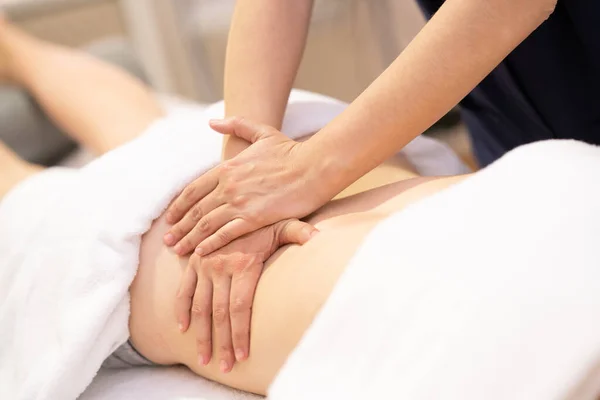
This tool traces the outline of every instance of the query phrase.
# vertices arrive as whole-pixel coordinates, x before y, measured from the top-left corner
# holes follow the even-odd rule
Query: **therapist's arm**
[[[229,35],[226,58],[224,94],[225,102],[225,111],[227,116],[241,116],[280,129],[290,91],[297,73],[305,45],[312,8],[313,0],[238,0],[235,10]],[[225,159],[231,158],[249,146],[248,142],[234,136],[225,136],[224,141],[223,155]]]
[[[557,0],[447,0],[438,12],[387,70],[370,85],[348,108],[345,112],[325,127],[306,143],[307,165],[319,165],[318,178],[323,183],[314,186],[326,189],[323,198],[331,197],[395,153],[433,124],[453,107],[493,70],[509,53],[547,19],[554,9]]]
[[[179,242],[182,254],[196,247],[199,254],[208,254],[240,236],[286,218],[302,218],[317,209],[354,181],[395,153],[439,119],[466,95],[522,41],[547,19],[554,9],[557,0],[448,0],[397,59],[340,115],[306,142],[298,143],[288,139],[274,129],[242,119],[230,119],[212,122],[212,128],[226,134],[235,134],[255,143],[247,150],[196,180],[169,208],[168,220],[177,224],[171,229],[172,243]],[[196,213],[188,213],[191,207],[197,207]]]

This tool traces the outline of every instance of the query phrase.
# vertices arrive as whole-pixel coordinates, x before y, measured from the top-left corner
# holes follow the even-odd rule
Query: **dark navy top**
[[[461,102],[463,117],[472,137],[476,155],[482,167],[487,165],[512,148],[529,142],[552,138],[572,138],[600,145],[600,0],[559,0],[554,13],[498,66],[488,77]],[[428,18],[439,9],[445,0],[417,0]]]

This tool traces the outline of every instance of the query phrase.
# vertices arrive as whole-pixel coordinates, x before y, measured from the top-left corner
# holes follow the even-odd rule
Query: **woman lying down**
[[[161,212],[182,188],[197,176],[200,168],[209,168],[203,160],[191,168],[186,161],[202,157],[203,149],[188,145],[172,145],[180,135],[189,135],[190,127],[182,128],[187,122],[206,124],[206,118],[169,117],[163,119],[163,112],[148,89],[124,73],[81,54],[34,39],[6,23],[0,23],[0,79],[27,89],[56,123],[82,145],[103,156],[96,162],[78,172],[69,170],[46,170],[22,161],[6,147],[0,147],[0,195],[5,196],[0,208],[0,237],[7,238],[2,248],[5,266],[8,270],[8,260],[31,263],[35,254],[27,255],[17,247],[19,238],[34,237],[30,253],[50,254],[42,269],[53,271],[51,261],[59,259],[65,264],[78,260],[84,260],[74,267],[85,269],[88,262],[96,268],[109,268],[113,256],[129,246],[139,250],[139,262],[132,257],[133,269],[125,288],[130,287],[129,354],[118,354],[126,365],[186,365],[197,374],[232,387],[264,395],[286,361],[326,302],[357,251],[377,225],[411,205],[419,204],[450,187],[463,181],[492,179],[492,173],[480,172],[471,177],[461,176],[438,178],[420,177],[406,160],[400,156],[380,167],[339,199],[333,201],[305,220],[321,232],[303,245],[284,246],[269,259],[256,292],[252,316],[250,356],[246,362],[236,364],[230,374],[223,374],[215,357],[206,367],[199,364],[193,328],[184,334],[179,331],[175,316],[174,304],[180,280],[189,259],[175,255],[163,245],[162,239],[168,228]],[[581,234],[570,229],[585,221],[585,233],[598,243],[598,196],[583,192],[587,196],[563,218],[564,211],[549,197],[546,204],[531,204],[537,190],[544,195],[546,187],[564,186],[563,201],[587,185],[597,185],[598,180],[581,183],[570,178],[581,176],[582,166],[561,163],[561,154],[550,163],[542,161],[540,151],[530,150],[514,157],[518,166],[528,165],[517,161],[531,152],[532,173],[506,167],[517,183],[512,186],[509,181],[500,191],[501,198],[493,199],[494,190],[475,191],[464,214],[453,215],[459,220],[457,234],[465,237],[445,237],[444,254],[436,254],[437,233],[444,230],[433,220],[422,221],[429,227],[415,230],[414,237],[420,237],[425,230],[431,239],[429,251],[423,251],[416,258],[409,255],[418,247],[397,241],[401,238],[388,238],[387,251],[394,251],[397,262],[374,257],[371,268],[374,274],[389,266],[389,272],[379,277],[381,281],[395,280],[394,274],[415,264],[414,273],[443,270],[447,279],[430,281],[420,293],[429,293],[425,303],[430,304],[436,292],[448,296],[442,303],[453,304],[453,292],[444,286],[445,282],[461,283],[460,293],[469,293],[469,267],[476,258],[478,272],[490,270],[481,276],[493,276],[498,271],[514,272],[515,264],[524,270],[507,280],[515,284],[501,287],[498,298],[519,299],[516,315],[521,307],[525,316],[531,305],[548,301],[558,316],[568,315],[567,320],[555,321],[547,314],[549,325],[539,322],[544,329],[572,323],[574,336],[553,336],[551,332],[546,332],[549,343],[544,349],[565,347],[562,338],[585,340],[574,333],[582,331],[600,333],[597,315],[600,311],[600,299],[591,293],[600,293],[599,279],[589,279],[589,288],[580,284],[588,282],[588,264],[599,261],[586,242],[579,242],[577,253],[566,259],[561,258],[565,253],[555,253],[561,245],[570,250],[573,237],[580,239]],[[370,359],[385,359],[385,353],[411,343],[410,335],[404,337],[406,343],[381,343],[381,347],[373,347],[373,343],[352,342],[352,331],[327,340],[350,340],[344,354],[336,353],[333,345],[330,354],[324,351],[319,365],[325,366],[336,361],[357,367]],[[156,212],[145,226],[132,218],[134,228],[120,234],[115,227],[143,207],[142,201],[135,205],[131,199],[148,198],[169,179],[181,180],[170,186],[166,201],[156,199],[152,212]],[[557,363],[546,363],[543,352],[536,353],[533,345],[532,355],[539,367],[569,361],[570,373],[581,377],[586,366],[595,360],[574,354],[550,354]],[[453,312],[460,316],[463,311],[458,303],[441,316],[426,307],[415,304],[414,312],[458,330],[460,318],[452,318]],[[567,290],[544,290],[545,285],[531,286],[529,269],[542,283],[569,281],[564,262],[580,278]],[[295,241],[285,233],[303,226],[301,222],[292,221],[280,224],[272,230],[282,244]],[[597,167],[600,151],[584,144],[573,144],[584,153],[576,158]],[[394,287],[400,292],[412,290],[422,284],[408,275],[397,280]],[[520,225],[513,225],[510,231],[502,230],[503,220],[512,220],[513,202],[526,210],[519,215]],[[218,150],[218,135],[196,125],[197,135],[213,135],[216,139],[202,138],[199,142]],[[549,219],[531,220],[526,216],[546,207],[556,207]],[[449,339],[434,343],[436,354],[444,354],[445,349],[458,350],[456,343]],[[546,376],[530,377],[544,384],[565,384],[553,371]],[[489,216],[490,224],[498,223],[493,231],[467,232],[482,227],[480,211]],[[43,230],[49,231],[49,239],[59,244],[48,249],[35,241]],[[79,242],[88,244],[88,230],[98,230],[98,244],[78,250]],[[94,374],[98,367],[91,358],[81,359],[72,354],[70,359],[76,359]],[[7,287],[9,295],[3,300],[2,309],[8,309],[21,300],[9,297],[15,286]],[[463,361],[455,358],[456,368],[444,362],[444,376],[452,377]],[[548,239],[544,230],[555,236],[555,225],[568,232],[568,236]],[[426,350],[421,350],[424,358],[414,354],[414,368],[427,364]],[[29,369],[42,368],[44,358],[40,355],[25,367]],[[406,299],[404,303],[386,305],[386,310],[398,310],[415,300]],[[539,238],[529,237],[526,243],[515,244],[523,235],[540,232]],[[539,290],[539,297],[533,303],[521,295]],[[46,222],[26,226],[38,214],[43,214]],[[435,369],[427,369],[422,375],[444,382],[442,378],[436,378]],[[98,331],[88,327],[83,316],[76,329]],[[502,351],[490,356],[499,364],[507,352]],[[88,339],[100,348],[104,334]],[[548,276],[555,280],[547,280],[539,272],[538,264],[543,264]],[[471,237],[487,236],[483,243],[468,243]],[[547,293],[556,293],[563,301],[549,301]],[[525,266],[514,260],[521,259],[519,253],[529,258]],[[443,207],[432,207],[431,214],[443,214]],[[463,353],[464,358],[477,362],[474,353]],[[120,343],[110,344],[111,351],[120,346],[125,339],[119,335]],[[73,194],[77,199],[56,197],[61,193]],[[69,351],[68,340],[61,339],[65,354]],[[418,337],[436,336],[437,328]],[[479,197],[490,200],[493,204],[478,204]],[[480,316],[478,326],[486,326],[486,316]],[[579,298],[567,299],[574,287]],[[351,318],[359,321],[364,311],[358,311]],[[539,258],[526,251],[528,246],[534,248]],[[69,204],[54,212],[55,203]],[[108,325],[113,317],[104,315],[102,321]],[[529,326],[523,321],[511,321],[517,326]],[[562,385],[559,389],[567,392],[574,387]],[[474,370],[483,372],[486,360]],[[555,165],[546,172],[538,166]],[[426,260],[427,266],[420,266],[417,258]],[[61,323],[69,323],[67,316],[61,315]],[[453,257],[452,251],[460,251],[460,258]],[[135,229],[144,234],[140,242]],[[534,225],[539,225],[542,231],[532,231]],[[84,289],[93,292],[98,284]],[[99,297],[111,302],[114,296]],[[188,170],[178,176],[177,169]],[[594,321],[587,316],[596,312]],[[13,339],[15,348],[19,348],[17,339]],[[24,315],[13,321],[30,318]],[[104,246],[110,247],[110,252],[104,252]],[[115,237],[122,238],[122,242],[116,243]],[[380,329],[373,321],[372,329]],[[314,335],[319,323],[310,332]],[[573,205],[565,202],[563,209]],[[403,381],[400,374],[394,380]],[[51,278],[45,286],[53,285]],[[119,309],[118,301],[112,308]],[[93,201],[102,197],[102,203]],[[18,361],[12,366],[18,369]],[[490,323],[489,328],[498,329]]]

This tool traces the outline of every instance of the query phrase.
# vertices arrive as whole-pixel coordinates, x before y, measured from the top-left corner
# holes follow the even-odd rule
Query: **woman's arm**
[[[234,14],[228,42],[226,59],[224,96],[227,116],[242,116],[280,129],[289,94],[297,72],[305,45],[312,7],[313,0],[280,1],[276,0],[238,0]],[[231,158],[250,145],[238,137],[225,136],[223,154],[225,159]]]

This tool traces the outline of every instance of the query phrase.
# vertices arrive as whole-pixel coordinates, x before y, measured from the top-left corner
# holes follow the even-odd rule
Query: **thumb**
[[[304,244],[320,232],[316,228],[309,224],[295,219],[291,219],[280,222],[277,228],[277,239],[280,246],[288,244]]]
[[[251,143],[254,143],[258,141],[280,133],[280,132],[270,126],[253,122],[242,117],[232,117],[224,119],[211,119],[209,122],[210,127],[214,130],[222,134],[235,136],[245,140]]]

